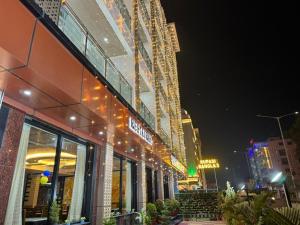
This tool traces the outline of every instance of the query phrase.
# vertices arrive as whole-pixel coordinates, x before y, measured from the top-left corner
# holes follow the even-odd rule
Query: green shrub
[[[59,222],[59,216],[60,210],[59,206],[56,201],[53,201],[50,207],[49,218],[51,223],[55,223],[54,224]]]
[[[155,220],[158,214],[157,213],[157,209],[155,205],[156,204],[150,203],[149,202],[146,206],[146,210],[147,214],[153,221],[154,218]]]
[[[155,204],[158,214],[161,214],[162,210],[164,210],[164,202],[161,200],[159,199],[155,201]]]
[[[108,217],[110,218],[105,218],[103,221],[103,225],[116,225],[116,219],[112,217]]]
[[[171,215],[172,214],[176,213],[178,212],[180,207],[180,203],[177,200],[173,199],[166,199],[164,203],[165,203],[165,209],[169,211]]]

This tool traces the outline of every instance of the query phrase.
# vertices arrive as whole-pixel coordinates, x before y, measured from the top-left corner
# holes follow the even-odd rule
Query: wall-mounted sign
[[[153,143],[152,135],[142,127],[142,125],[135,120],[133,118],[129,117],[129,129],[132,131],[144,140],[149,144],[152,145]]]
[[[171,157],[171,162],[174,167],[180,171],[180,172],[185,173],[186,169],[183,165],[183,164],[178,161],[172,154]]]
[[[200,160],[200,164],[198,168],[201,169],[205,169],[218,168],[220,167],[219,163],[217,159],[208,159],[204,160]]]

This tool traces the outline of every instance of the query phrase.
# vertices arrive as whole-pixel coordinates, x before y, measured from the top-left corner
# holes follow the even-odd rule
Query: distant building
[[[268,141],[268,145],[270,150],[270,154],[272,159],[273,169],[277,171],[281,171],[288,175],[290,174],[289,164],[288,159],[289,158],[291,169],[292,172],[294,177],[296,186],[300,187],[300,163],[299,158],[297,154],[297,145],[290,139],[285,139],[285,143],[287,150],[288,154],[288,158],[287,158],[282,139],[276,137],[274,138],[269,138]]]
[[[270,180],[271,175],[273,166],[272,167],[272,162],[270,158],[270,154],[267,142],[256,142],[258,143],[253,143],[252,147],[248,148],[248,156],[252,175],[258,185],[260,185],[265,186]]]
[[[196,168],[199,164],[202,157],[201,150],[201,142],[199,130],[198,128],[194,128],[193,125],[192,120],[190,116],[187,111],[183,109],[182,112],[182,122],[184,134],[184,141],[185,145],[186,155],[188,174],[189,177],[198,177],[201,184],[205,189],[206,185],[206,181],[204,171],[200,171]]]
[[[287,148],[288,158],[287,157],[282,140],[283,139],[276,137],[270,138],[265,142],[259,142],[253,143],[252,147],[248,148],[248,154],[252,175],[255,180],[257,184],[264,186],[269,182],[274,174],[279,171],[283,172],[286,175],[290,175],[289,161],[288,160],[289,158],[290,162],[291,170],[294,176],[296,186],[300,189],[300,163],[298,159],[296,150],[297,148],[296,144],[290,139],[285,139],[285,143]]]

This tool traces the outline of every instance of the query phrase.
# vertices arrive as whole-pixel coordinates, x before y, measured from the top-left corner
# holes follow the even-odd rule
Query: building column
[[[159,170],[157,172],[158,189],[158,199],[163,200],[164,200],[164,191],[163,176],[163,172],[161,168],[159,168]]]
[[[23,128],[25,114],[24,113],[14,109],[6,107],[2,105],[2,109],[0,112],[0,120],[7,120],[2,122],[2,124],[6,124],[2,128],[4,129],[3,140],[0,136],[0,203],[1,201],[0,208],[0,224],[4,224],[9,198],[13,177],[18,153],[20,140]]]
[[[147,203],[146,196],[146,168],[145,161],[142,159],[137,165],[137,188],[138,200],[137,204],[138,208],[138,211],[145,210],[146,210],[146,201]]]
[[[174,186],[174,176],[173,171],[171,171],[169,177],[169,186],[168,184],[169,188],[169,198],[171,199],[175,199]]]
[[[99,178],[97,188],[97,214],[96,219],[97,217],[96,224],[100,225],[104,224],[102,222],[104,218],[106,218],[110,217],[111,213],[111,207],[112,185],[112,181],[113,159],[113,146],[109,143],[107,143],[103,152],[101,152],[100,163],[100,168],[98,176]]]

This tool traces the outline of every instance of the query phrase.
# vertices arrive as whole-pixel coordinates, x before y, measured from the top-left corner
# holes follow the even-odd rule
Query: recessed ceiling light
[[[134,152],[135,151],[134,148],[131,148],[131,152]]]
[[[117,144],[120,145],[121,143],[121,141],[118,141]]]
[[[24,89],[23,94],[27,96],[31,96],[32,94],[33,93],[29,90],[25,90]]]
[[[71,121],[75,121],[76,120],[76,116],[70,116],[70,119]]]
[[[109,43],[109,41],[107,37],[106,36],[103,40],[105,41],[103,42]]]
[[[99,135],[103,135],[104,133],[105,132],[101,131],[100,130]]]

